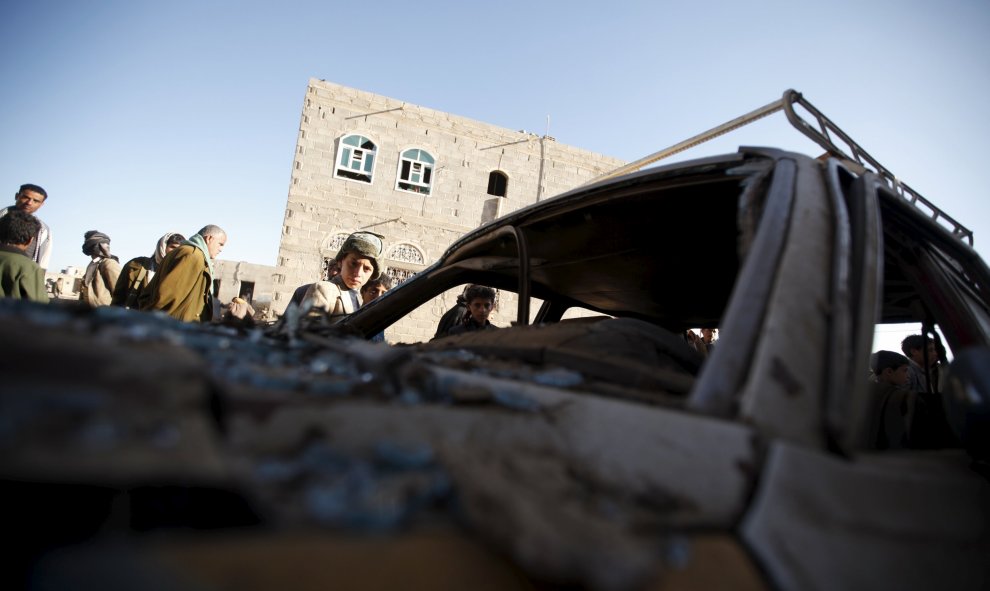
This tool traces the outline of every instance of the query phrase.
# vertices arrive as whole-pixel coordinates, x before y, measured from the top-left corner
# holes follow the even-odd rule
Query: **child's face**
[[[374,267],[370,259],[359,255],[353,252],[349,252],[345,256],[341,263],[340,277],[348,289],[360,289],[370,278],[374,271]]]
[[[372,286],[367,285],[362,288],[361,292],[364,303],[368,303],[375,300],[387,291],[384,285],[378,283]]]
[[[892,384],[900,386],[907,385],[909,378],[909,369],[908,365],[903,365],[895,369],[893,368],[886,368],[882,373],[881,378],[885,381]]]
[[[493,301],[489,299],[479,298],[475,298],[469,303],[468,308],[472,318],[477,323],[483,325],[488,319],[492,310],[493,305]]]

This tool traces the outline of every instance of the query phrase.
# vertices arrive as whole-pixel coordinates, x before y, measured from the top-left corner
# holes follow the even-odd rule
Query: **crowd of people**
[[[79,300],[89,306],[119,306],[132,309],[163,312],[179,320],[193,322],[220,320],[220,314],[242,320],[254,315],[250,303],[238,297],[222,309],[213,299],[214,262],[227,242],[226,231],[211,223],[188,238],[176,232],[168,232],[158,239],[150,256],[138,256],[121,265],[118,257],[111,253],[111,236],[95,229],[83,235],[82,253],[91,258],[80,283]],[[319,316],[333,323],[376,299],[393,287],[383,264],[383,236],[360,230],[348,236],[331,263],[323,280],[300,286],[289,302],[305,309],[310,316]],[[40,185],[24,184],[16,192],[14,205],[0,209],[0,297],[49,302],[45,281],[45,270],[51,255],[52,230],[34,214],[47,202],[48,193]],[[496,303],[496,292],[488,287],[472,284],[458,297],[458,304],[441,321],[437,336],[497,328],[488,320]],[[371,340],[384,341],[384,334],[380,333]]]
[[[208,321],[216,318],[218,306],[213,300],[214,261],[221,252],[227,240],[226,232],[217,225],[207,225],[187,239],[175,232],[170,232],[159,238],[151,257],[135,257],[122,266],[110,249],[111,237],[97,230],[88,231],[83,235],[82,252],[91,259],[82,278],[78,300],[92,307],[113,305],[149,311],[161,311],[182,321]],[[16,192],[14,205],[0,209],[0,296],[47,303],[49,299],[45,283],[45,270],[50,259],[53,233],[35,214],[47,201],[48,193],[37,184],[23,184]],[[231,313],[247,312],[244,306],[230,306]]]

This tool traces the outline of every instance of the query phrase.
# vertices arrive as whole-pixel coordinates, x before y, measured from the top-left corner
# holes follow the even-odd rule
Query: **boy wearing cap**
[[[355,232],[346,239],[335,258],[340,264],[340,273],[328,281],[322,281],[315,283],[308,289],[304,298],[312,301],[311,314],[325,314],[331,322],[335,322],[357,310],[363,303],[361,288],[370,280],[378,279],[384,270],[381,261],[383,247],[382,236],[369,232]]]

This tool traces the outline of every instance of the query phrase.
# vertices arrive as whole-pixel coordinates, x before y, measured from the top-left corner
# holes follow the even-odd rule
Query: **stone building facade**
[[[624,164],[619,160],[558,143],[551,137],[506,129],[367,92],[311,78],[305,96],[273,284],[273,310],[281,315],[297,286],[321,279],[327,259],[333,258],[345,236],[362,228],[385,235],[385,256],[389,274],[397,284],[436,260],[453,241],[472,229],[508,213],[570,189]],[[441,314],[453,304],[459,290],[453,290],[390,328],[385,335],[390,342],[416,342],[431,338]],[[507,293],[500,300],[494,323],[505,325],[516,316],[513,296]]]

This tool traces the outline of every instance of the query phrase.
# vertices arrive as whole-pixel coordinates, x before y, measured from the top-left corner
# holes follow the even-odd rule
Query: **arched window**
[[[362,182],[371,183],[373,175],[375,158],[377,147],[373,141],[366,137],[357,134],[345,136],[340,140],[338,148],[338,156],[334,176]]]
[[[386,272],[391,278],[394,286],[399,284],[406,280],[425,267],[425,258],[422,251],[417,247],[411,244],[405,243],[401,243],[394,246],[389,250],[388,257],[388,268]]]
[[[489,176],[487,194],[501,197],[505,197],[507,193],[507,188],[508,178],[506,174],[497,170],[493,170]]]
[[[434,157],[424,150],[416,148],[403,151],[400,155],[396,189],[428,195],[431,191],[433,172],[435,161]]]

